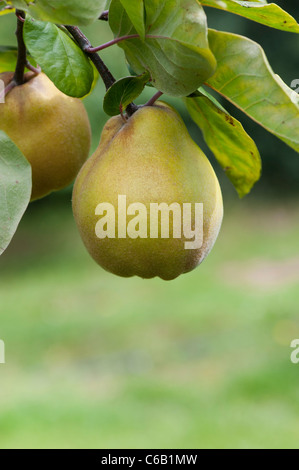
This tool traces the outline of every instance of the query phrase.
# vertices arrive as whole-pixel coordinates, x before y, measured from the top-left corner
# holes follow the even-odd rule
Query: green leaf
[[[131,76],[137,77],[135,76],[139,76],[133,69],[127,61],[126,64],[129,72],[131,75]],[[146,83],[146,87],[147,86],[151,88],[153,88],[153,86],[151,82],[151,78],[149,74],[148,73],[149,79],[150,80]],[[149,72],[144,72],[147,73]]]
[[[32,188],[31,167],[29,163],[18,148],[4,132],[0,130],[0,255],[5,251],[9,244],[30,201]]]
[[[261,160],[259,152],[254,142],[246,132],[240,122],[234,118],[228,113],[222,107],[214,98],[201,88],[198,98],[185,98],[185,102],[191,117],[202,131],[206,142],[238,192],[239,196],[242,197],[249,193],[254,184],[258,181],[261,175]]]
[[[201,5],[212,7],[234,13],[254,21],[273,28],[290,32],[299,33],[299,25],[295,19],[280,7],[274,3],[269,4],[262,2],[258,2],[231,0],[201,0]]]
[[[87,57],[70,37],[61,29],[52,23],[39,21],[30,18],[26,18],[24,29],[24,39],[27,47],[30,53],[59,90],[70,96],[79,98],[83,97],[89,93],[93,84],[94,76],[93,69],[89,60]]]
[[[200,5],[193,0],[145,0],[146,19],[145,30],[146,34],[144,42],[140,38],[124,40],[118,44],[125,52],[127,60],[137,74],[149,71],[152,78],[152,83],[158,90],[173,96],[186,96],[193,92],[209,77],[214,73],[216,64],[215,59],[209,48],[207,36],[207,26],[205,13]],[[120,1],[121,0],[112,0],[109,12],[109,22],[115,37],[138,34]]]
[[[263,50],[258,44],[247,38],[238,35],[210,30],[209,35],[210,46],[218,62],[217,72],[207,81],[207,85],[218,92],[243,111],[250,117],[270,132],[282,140],[299,153],[299,105],[292,100],[285,84],[282,86],[281,81],[273,72]]]
[[[131,103],[141,94],[149,78],[149,74],[146,73],[138,77],[133,76],[131,77],[126,77],[116,82],[107,92],[104,99],[104,109],[105,113],[111,116],[115,116],[123,112],[127,107]]]
[[[87,25],[96,21],[99,17],[101,13],[105,8],[106,4],[106,0],[80,0],[12,0],[10,3],[21,9],[25,10],[34,18],[38,20],[47,21],[60,24],[79,25]]]
[[[132,2],[132,0],[120,0],[122,5],[124,8],[129,18],[142,40],[144,40],[145,34],[145,27],[144,8],[144,4],[143,0],[135,0],[135,2]]]

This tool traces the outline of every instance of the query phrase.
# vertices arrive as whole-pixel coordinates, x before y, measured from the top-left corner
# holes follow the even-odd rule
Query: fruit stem
[[[20,10],[16,10],[17,22],[17,28],[16,33],[18,44],[18,56],[17,63],[13,80],[17,86],[24,84],[24,77],[25,69],[27,61],[27,53],[26,48],[23,37],[24,22],[25,18],[25,13]]]
[[[126,115],[127,113],[128,117],[130,117],[137,111],[138,111],[139,107],[132,102],[132,103],[127,106],[126,111]]]
[[[153,106],[158,99],[163,95],[163,92],[159,91],[143,106]]]
[[[100,15],[99,20],[108,21],[109,17],[109,10],[104,10],[106,11],[102,11],[104,12]]]
[[[89,52],[88,50],[92,49],[92,45],[88,39],[78,27],[74,26],[65,25],[65,27],[73,37],[83,52],[88,56],[95,66],[99,73],[105,85],[107,91],[116,81],[116,80],[106,65],[97,53],[98,52]],[[133,115],[138,109],[138,108],[133,102],[127,107],[126,111],[129,117]]]

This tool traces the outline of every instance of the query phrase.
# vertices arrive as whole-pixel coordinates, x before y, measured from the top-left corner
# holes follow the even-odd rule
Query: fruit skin
[[[104,128],[98,149],[82,168],[75,183],[73,195],[73,212],[83,241],[92,257],[106,270],[123,277],[129,277],[135,275],[145,278],[160,277],[166,280],[174,279],[181,274],[192,270],[203,261],[213,247],[219,232],[223,216],[223,207],[222,196],[218,180],[207,158],[191,138],[181,118],[174,109],[164,103],[160,102],[154,106],[140,108],[126,123],[118,116],[109,120]],[[185,250],[183,239],[140,239],[107,239],[96,238],[95,227],[99,219],[95,214],[95,209],[99,203],[105,202],[112,203],[117,210],[118,195],[127,195],[127,205],[138,201],[149,207],[149,203],[155,202],[204,203],[204,242],[202,248],[195,250]]]
[[[91,132],[88,117],[83,104],[80,100],[69,97],[58,90],[45,74],[41,73],[37,77],[30,73],[26,77],[27,82],[12,89],[6,97],[5,103],[0,105],[0,129],[4,131],[20,149],[32,166],[32,177],[33,183],[31,201],[42,198],[53,191],[62,189],[72,183],[89,154],[91,142]],[[0,73],[0,77],[6,85],[12,80],[13,76],[12,72]]]

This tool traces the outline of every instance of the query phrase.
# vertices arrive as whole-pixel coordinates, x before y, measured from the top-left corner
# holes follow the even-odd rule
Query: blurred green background
[[[257,142],[263,158],[264,175],[250,196],[240,201],[211,154],[207,152],[221,180],[226,213],[221,233],[212,253],[200,268],[169,283],[160,280],[122,279],[106,273],[92,261],[82,245],[72,215],[69,189],[30,206],[10,247],[0,260],[0,337],[6,344],[6,365],[0,364],[0,448],[297,448],[299,440],[299,366],[290,362],[290,341],[299,337],[299,211],[298,207],[299,159],[297,154],[225,103],[225,107],[241,120]],[[262,44],[275,71],[289,84],[299,76],[298,36],[268,29],[235,16],[208,9],[210,26],[247,35]],[[105,119],[101,105],[104,89],[99,81],[96,91],[85,101],[93,127],[93,150],[97,145]],[[118,79],[127,74],[122,51],[116,46],[101,55]],[[14,45],[14,17],[0,18],[0,44]],[[110,39],[109,27],[102,22],[84,30],[95,45]],[[181,104],[170,100],[181,112],[194,138],[206,149],[197,129],[190,120]],[[290,1],[278,2],[299,20],[299,7]],[[141,100],[145,101],[153,92],[148,89]]]

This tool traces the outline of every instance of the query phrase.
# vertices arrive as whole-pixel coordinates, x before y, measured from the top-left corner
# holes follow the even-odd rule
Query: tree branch
[[[96,52],[89,52],[88,50],[92,49],[92,45],[86,36],[82,32],[78,27],[74,26],[70,26],[66,25],[65,27],[74,38],[81,49],[90,59],[94,64],[98,71],[105,85],[107,90],[117,81],[100,57]],[[136,112],[139,108],[133,103],[127,107],[126,111],[129,117]]]
[[[18,56],[16,68],[15,73],[13,79],[16,85],[22,85],[24,82],[24,74],[27,61],[27,53],[26,48],[23,37],[24,21],[25,17],[25,13],[20,10],[16,10],[17,22],[17,28],[16,33],[18,45]]]
[[[86,36],[82,32],[78,27],[74,26],[68,26],[67,24],[66,28],[74,38],[83,52],[89,57],[96,67],[105,85],[107,90],[114,84],[116,80],[111,73],[98,54],[89,52],[87,50],[92,47],[90,42]]]

